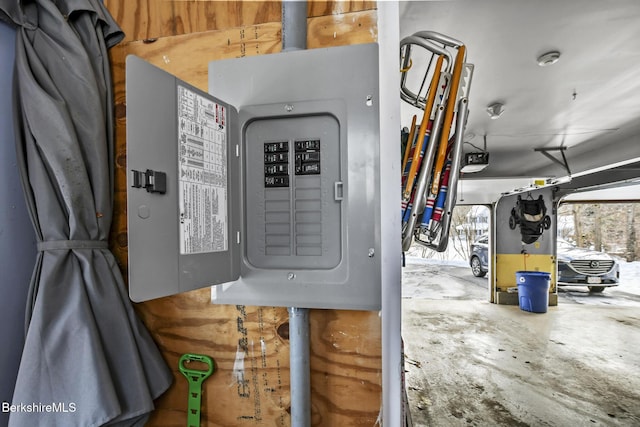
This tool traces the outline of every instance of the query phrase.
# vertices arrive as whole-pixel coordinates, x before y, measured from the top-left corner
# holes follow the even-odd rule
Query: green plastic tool
[[[192,354],[183,354],[179,361],[179,369],[186,378],[189,385],[188,410],[187,427],[200,427],[200,422],[201,400],[202,382],[207,378],[215,371],[215,364],[212,358],[206,355]],[[191,362],[200,362],[206,364],[208,368],[207,370],[197,370],[186,367],[185,363],[189,364]]]

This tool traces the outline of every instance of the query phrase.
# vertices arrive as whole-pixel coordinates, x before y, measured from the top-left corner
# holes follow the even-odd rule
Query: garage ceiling
[[[463,197],[476,189],[480,191],[496,178],[508,189],[510,178],[519,186],[524,177],[554,177],[566,181],[569,174],[565,168],[536,150],[563,148],[572,177],[588,175],[594,170],[614,168],[610,174],[598,174],[597,180],[614,181],[618,179],[615,171],[624,169],[625,173],[618,178],[629,182],[629,175],[640,177],[640,0],[567,0],[545,1],[509,0],[453,0],[449,1],[400,1],[400,38],[422,30],[436,31],[464,42],[467,47],[467,61],[475,65],[469,100],[470,112],[467,125],[464,152],[483,149],[485,136],[491,164],[484,171],[463,176]],[[412,54],[413,64],[409,83],[418,82],[427,66],[428,53],[417,47]],[[537,63],[537,57],[549,51],[558,51],[562,55],[556,64],[542,68]],[[504,103],[505,111],[499,119],[491,120],[485,108],[495,102]],[[421,117],[421,111],[403,102],[402,124],[409,127],[413,113]],[[549,151],[551,155],[562,161],[560,151]],[[599,184],[590,180],[589,185]]]

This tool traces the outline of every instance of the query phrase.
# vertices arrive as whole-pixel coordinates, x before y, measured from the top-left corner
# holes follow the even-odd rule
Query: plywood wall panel
[[[219,29],[230,28],[269,22],[276,22],[281,20],[281,2],[269,1],[222,1],[218,0],[204,1],[140,0],[136,1],[114,0],[105,0],[105,4],[126,34],[126,41],[142,40]]]
[[[186,422],[187,400],[187,381],[178,370],[178,357],[187,352],[207,354],[217,362],[217,371],[203,384],[202,425],[218,427],[290,426],[288,315],[286,308],[220,305],[212,305],[208,288],[135,305],[174,374],[174,384],[157,402],[147,426],[184,426]],[[127,268],[126,179],[126,124],[125,57],[134,53],[202,89],[207,90],[207,63],[212,60],[278,52],[281,48],[280,4],[273,2],[246,2],[242,5],[232,2],[202,2],[152,1],[130,2],[106,0],[107,5],[128,34],[127,40],[111,50],[116,110],[116,162],[114,219],[110,241],[111,247],[126,277]],[[311,316],[312,426],[374,426],[379,416],[381,397],[381,327],[378,312],[311,310]],[[375,10],[339,14],[340,8],[372,7],[370,2],[343,2],[347,4],[312,2],[308,11],[325,15],[308,18],[308,48],[315,48],[376,41],[377,33]],[[210,14],[197,18],[186,18],[203,7]],[[236,17],[221,18],[222,9]],[[255,25],[244,22],[266,20]]]
[[[206,91],[208,83],[208,62],[215,60],[280,52],[280,23],[268,23],[259,25],[232,29],[193,33],[177,36],[159,38],[152,42],[132,42],[123,47],[125,56],[131,54],[138,56],[201,89]]]
[[[375,426],[378,418],[381,402],[381,330],[380,319],[377,313],[333,310],[312,310],[311,315],[311,349],[313,426]]]
[[[347,45],[373,42],[377,40],[377,16],[375,11],[332,15],[309,19],[308,26],[308,48],[312,48]]]
[[[358,11],[362,11],[376,9],[376,1],[356,0],[346,0],[328,1],[308,0],[308,16],[312,17],[343,14]]]
[[[181,0],[104,0],[105,4],[126,33],[126,41],[143,40],[176,35],[260,24],[281,21],[281,1],[232,1],[210,0],[191,1]],[[376,9],[374,1],[328,1],[308,0],[308,16],[313,17],[333,15]]]
[[[277,332],[287,328],[287,310],[282,308],[233,306],[228,305],[212,306],[209,302],[209,293],[201,290],[145,303],[141,311],[143,319],[153,334],[165,358],[174,371],[175,383],[157,402],[157,408],[148,424],[152,426],[184,425],[186,420],[186,407],[188,387],[187,381],[177,370],[180,355],[187,352],[210,355],[215,361],[217,370],[203,384],[202,409],[203,425],[210,426],[287,426],[289,418],[288,340]]]

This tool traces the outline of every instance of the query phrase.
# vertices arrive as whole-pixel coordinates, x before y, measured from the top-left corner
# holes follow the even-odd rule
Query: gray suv
[[[558,276],[557,286],[587,286],[591,292],[601,292],[607,287],[617,286],[619,281],[619,266],[613,257],[605,253],[584,248],[579,248],[562,239],[557,239],[557,258]],[[473,275],[477,277],[484,277],[488,271],[488,235],[482,235],[471,244],[471,253],[469,261]]]

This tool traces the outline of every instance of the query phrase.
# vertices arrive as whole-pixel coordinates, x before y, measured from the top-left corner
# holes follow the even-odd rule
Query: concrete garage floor
[[[409,264],[403,271],[403,337],[405,348],[405,378],[413,426],[640,426],[640,298],[632,294],[612,295],[592,295],[580,290],[559,293],[559,306],[549,308],[548,313],[531,313],[520,310],[518,306],[497,306],[486,301],[487,279],[474,278],[467,267],[440,266],[433,264]],[[590,303],[575,302],[584,298],[594,297]]]

